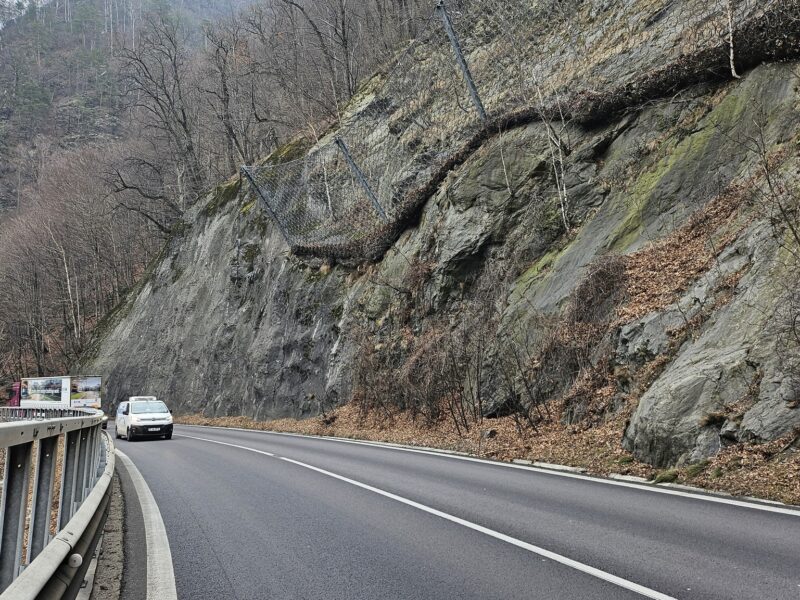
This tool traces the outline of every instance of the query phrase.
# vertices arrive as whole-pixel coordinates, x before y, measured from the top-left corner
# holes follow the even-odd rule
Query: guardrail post
[[[98,447],[98,457],[97,480],[99,480],[103,473],[108,459],[108,455],[107,437],[101,427],[98,427],[99,440]]]
[[[459,67],[466,82],[472,101],[478,112],[481,120],[485,123],[487,120],[487,114],[480,97],[472,75],[465,57],[464,57],[460,42],[453,26],[444,0],[439,0],[436,7],[436,11],[440,14],[447,34],[450,41]]]
[[[102,473],[101,466],[103,439],[102,426],[99,424],[95,426],[94,466],[92,481],[92,489]]]
[[[78,469],[78,457],[80,452],[81,440],[81,430],[76,430],[66,434],[62,474],[61,496],[59,506],[58,527],[59,531],[64,528],[72,517],[76,493]]]
[[[81,429],[81,444],[78,457],[78,466],[75,499],[75,503],[73,507],[73,514],[79,507],[86,496],[87,484],[89,473],[89,465],[91,457],[91,437],[89,429]]]
[[[389,221],[377,197],[369,185],[363,172],[357,164],[352,156],[348,147],[342,138],[337,137],[333,140],[344,156],[352,172],[367,195],[371,202],[383,221]]]
[[[0,562],[4,568],[0,582],[0,597],[14,600],[32,598],[53,600],[78,597],[100,537],[112,494],[111,477],[114,471],[114,455],[109,453],[112,447],[108,435],[98,427],[96,417],[87,422],[85,415],[76,418],[71,414],[69,422],[48,424],[30,421],[17,428],[0,426],[0,440],[7,449],[8,469],[3,475],[8,495],[3,497],[1,507],[5,509],[5,532],[0,531],[0,539],[6,542],[11,538],[12,512],[19,532],[10,548],[0,547]],[[45,512],[37,510],[48,483],[47,473],[55,469],[55,456],[61,439],[59,433],[65,431],[64,480],[65,491],[62,505],[67,506],[79,493],[80,467],[87,467],[83,472],[88,476],[89,459],[94,458],[98,469],[102,464],[103,474],[94,476],[95,483],[87,497],[77,503],[81,508],[82,518],[71,517],[66,527],[62,526],[59,538],[51,542],[22,570],[19,566],[22,561],[21,550],[31,474],[31,462],[34,440],[54,442],[43,446],[37,456],[41,463],[37,468],[35,486],[37,497],[32,500],[33,508],[29,540],[33,545],[38,537],[36,522],[49,525],[49,521],[41,518]],[[42,437],[41,424],[46,426],[46,437]],[[83,557],[82,561],[71,560],[72,555]],[[11,498],[17,501],[14,507],[9,507]],[[57,519],[62,523],[67,509]]]
[[[23,536],[27,508],[28,490],[33,442],[28,442],[6,448],[6,460],[4,469],[2,503],[0,507],[0,583],[0,590],[7,588],[16,577],[21,563]]]
[[[52,513],[52,499],[55,477],[55,461],[59,437],[48,437],[40,440],[37,459],[36,478],[33,488],[33,494],[31,502],[32,508],[29,530],[29,539],[26,556],[28,565],[34,559],[49,542],[50,526],[50,517]]]
[[[97,432],[97,425],[88,429],[90,444],[89,448],[88,467],[88,474],[86,484],[86,489],[83,497],[87,496],[94,484],[96,473],[97,449],[97,443],[98,439]]]

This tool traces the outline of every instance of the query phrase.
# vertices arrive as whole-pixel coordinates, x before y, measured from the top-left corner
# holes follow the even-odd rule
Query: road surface
[[[775,506],[752,506],[700,498],[675,490],[658,493],[629,485],[365,444],[255,432],[176,426],[172,441],[118,441],[117,445],[134,463],[150,487],[166,528],[178,598],[185,599],[541,599],[695,598],[700,599],[800,599],[800,513]],[[123,470],[128,525],[124,600],[146,598],[146,538],[140,531],[143,516],[135,502],[130,478]]]

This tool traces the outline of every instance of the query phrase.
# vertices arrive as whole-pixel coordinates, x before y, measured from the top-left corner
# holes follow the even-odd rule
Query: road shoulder
[[[90,600],[118,600],[121,596],[121,591],[124,574],[124,561],[125,555],[124,548],[125,504],[118,472],[114,477],[112,484],[112,494],[108,514],[103,533],[103,542],[99,554]]]
[[[132,460],[123,452],[117,449],[116,453],[120,463],[126,470],[138,501],[142,519],[145,540],[136,551],[138,555],[145,554],[146,571],[146,600],[177,600],[176,588],[172,557],[169,542],[163,520],[155,499],[146,481]]]
[[[146,600],[147,594],[147,569],[146,540],[143,517],[136,490],[130,475],[125,465],[121,460],[117,462],[117,469],[124,506],[123,537],[123,574],[120,589],[120,600]]]

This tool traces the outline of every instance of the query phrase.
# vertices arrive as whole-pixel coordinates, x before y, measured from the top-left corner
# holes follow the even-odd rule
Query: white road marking
[[[535,554],[646,597],[656,600],[675,600],[675,598],[622,578],[513,537],[477,524],[381,489],[314,466],[303,462],[273,454],[245,446],[198,437],[180,434],[181,437],[227,446],[268,456],[305,468],[374,493],[489,536]]]
[[[203,438],[178,434],[174,434],[179,437],[183,437],[217,444],[231,447],[241,449],[260,454],[271,457],[276,457],[275,454],[260,450],[248,447],[225,442]]]
[[[143,516],[145,533],[147,558],[147,600],[177,600],[176,588],[171,551],[162,516],[155,500],[145,480],[135,465],[127,455],[117,448],[116,453],[128,471],[139,499]]]
[[[330,436],[317,436],[239,428],[191,425],[183,425],[183,427],[194,427],[302,438],[375,447],[392,450],[415,453],[526,471],[555,476],[587,481],[595,483],[628,488],[668,495],[762,511],[800,517],[800,508],[792,508],[787,505],[764,500],[767,504],[759,504],[729,497],[693,493],[685,491],[661,487],[653,484],[643,484],[560,471],[539,468],[531,466],[510,463],[479,458],[462,454],[416,448],[390,443],[355,440]],[[708,494],[715,494],[712,490]]]

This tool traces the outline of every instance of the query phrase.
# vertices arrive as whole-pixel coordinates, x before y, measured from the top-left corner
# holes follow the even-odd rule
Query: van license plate
[[[162,428],[158,427],[152,427],[148,428],[148,431],[153,432],[161,431],[159,430]]]

